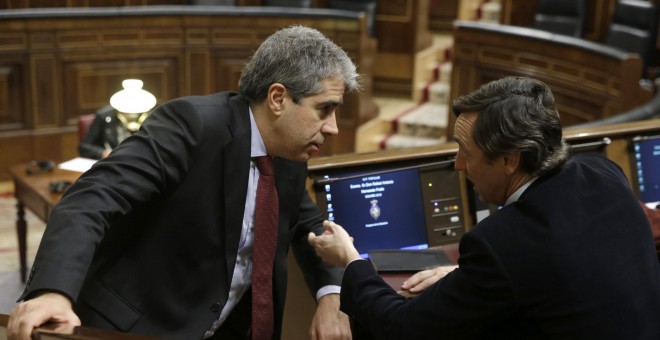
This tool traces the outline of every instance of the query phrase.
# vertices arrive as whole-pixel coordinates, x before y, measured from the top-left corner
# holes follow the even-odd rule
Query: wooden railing
[[[32,334],[33,339],[38,340],[64,340],[68,339],[89,340],[163,340],[165,339],[134,334],[117,332],[86,327],[61,326],[57,327],[53,324],[44,326],[34,330]],[[9,316],[5,314],[0,314],[0,339],[7,339],[7,325]]]

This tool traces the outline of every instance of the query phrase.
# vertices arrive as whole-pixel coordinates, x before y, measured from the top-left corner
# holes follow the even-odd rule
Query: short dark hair
[[[452,109],[456,116],[463,112],[476,112],[477,116],[472,137],[479,148],[483,150],[486,158],[490,160],[516,150],[521,151],[521,162],[520,169],[534,176],[541,176],[562,166],[569,157],[568,147],[563,138],[559,115],[555,105],[554,97],[549,87],[541,81],[531,78],[510,76],[483,85],[471,94],[459,97],[453,102]]]

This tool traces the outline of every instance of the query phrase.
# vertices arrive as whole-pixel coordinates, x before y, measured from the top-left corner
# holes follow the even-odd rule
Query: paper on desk
[[[80,157],[76,157],[76,158],[63,162],[58,165],[58,168],[65,170],[75,171],[80,172],[84,172],[88,170],[97,160],[86,158]]]
[[[645,203],[646,206],[651,209],[660,209],[660,201],[656,201],[658,202],[649,202]]]

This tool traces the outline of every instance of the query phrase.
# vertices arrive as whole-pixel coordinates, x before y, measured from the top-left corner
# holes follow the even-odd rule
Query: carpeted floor
[[[24,286],[20,279],[19,272],[19,265],[18,244],[16,232],[16,201],[13,195],[13,184],[10,182],[0,182],[0,313],[8,314],[15,303],[15,301],[21,293]],[[26,220],[28,225],[27,238],[28,236],[27,248],[28,252],[27,261],[30,266],[35,255],[45,227],[45,225],[40,219],[30,212],[26,211]]]

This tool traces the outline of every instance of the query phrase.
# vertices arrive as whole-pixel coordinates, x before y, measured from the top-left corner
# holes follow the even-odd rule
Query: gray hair
[[[520,169],[534,176],[541,176],[561,167],[569,157],[568,147],[562,137],[562,130],[558,111],[556,109],[553,95],[549,87],[541,81],[524,77],[506,77],[483,85],[473,93],[457,98],[452,107],[456,117],[462,112],[477,112],[477,117],[473,131],[473,138],[478,147],[483,150],[486,158],[490,160],[516,150],[521,151],[521,162]]]
[[[239,82],[239,92],[251,102],[260,102],[266,98],[269,87],[274,83],[281,83],[286,87],[295,103],[299,103],[303,98],[320,93],[323,89],[321,81],[334,78],[344,79],[346,93],[359,90],[359,76],[356,72],[356,67],[345,51],[331,41],[317,30],[302,26],[292,26],[276,32],[266,39],[260,46],[243,69]]]

